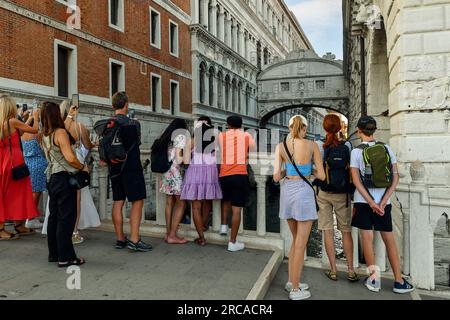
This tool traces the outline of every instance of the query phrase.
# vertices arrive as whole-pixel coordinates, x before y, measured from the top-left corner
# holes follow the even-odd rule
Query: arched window
[[[217,92],[218,98],[218,108],[222,109],[223,107],[223,73],[220,71],[219,71],[217,76],[218,86],[218,94]]]
[[[205,103],[205,99],[206,79],[206,65],[203,61],[200,65],[199,71],[200,75],[199,88],[199,93],[200,101],[201,103]]]
[[[214,101],[215,94],[214,89],[215,71],[213,67],[210,67],[209,72],[209,105],[211,106],[215,106]]]
[[[230,89],[231,82],[230,77],[228,74],[225,78],[225,104],[224,109],[229,109],[230,105]]]
[[[242,94],[243,86],[241,81],[239,81],[237,91],[237,108],[238,106],[237,112],[240,113],[243,111],[242,100],[241,98]]]
[[[249,85],[246,86],[245,95],[245,114],[248,115],[249,115],[250,106],[251,90]]]
[[[237,96],[237,83],[236,79],[233,79],[232,84],[232,111],[235,112],[236,112],[236,107],[237,103],[236,102],[237,98],[236,100]]]

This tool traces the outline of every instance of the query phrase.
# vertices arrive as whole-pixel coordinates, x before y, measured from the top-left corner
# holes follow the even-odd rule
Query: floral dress
[[[183,170],[180,164],[176,163],[176,153],[177,149],[181,149],[185,148],[186,144],[186,137],[183,135],[178,135],[174,140],[172,145],[168,148],[168,155],[169,161],[172,161],[172,165],[168,172],[163,174],[160,188],[160,192],[167,195],[173,195],[177,196],[181,195],[182,186],[183,180]]]

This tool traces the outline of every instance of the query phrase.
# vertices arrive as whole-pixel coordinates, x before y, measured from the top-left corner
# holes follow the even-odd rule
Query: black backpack
[[[121,134],[121,126],[127,122],[120,121],[117,117],[114,117],[109,119],[97,121],[94,126],[94,129],[99,137],[99,152],[100,160],[108,164],[109,167],[118,165],[122,166],[121,172],[126,163],[128,156],[128,152],[133,148],[135,144],[128,150],[124,147]]]
[[[324,166],[326,177],[325,181],[318,181],[317,184],[322,191],[333,193],[345,193],[350,194],[354,192],[354,188],[351,181],[350,170],[350,151],[345,143],[341,143],[337,146],[328,147],[324,149]]]
[[[166,173],[171,167],[173,162],[168,160],[168,151],[166,150],[152,150],[151,155],[151,171],[154,173]]]

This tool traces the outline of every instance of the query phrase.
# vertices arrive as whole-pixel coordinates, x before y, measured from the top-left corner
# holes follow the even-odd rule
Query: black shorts
[[[146,199],[146,192],[145,179],[143,173],[144,172],[136,171],[134,172],[124,172],[117,177],[111,179],[112,188],[113,196],[113,201],[125,201],[126,199],[130,202],[133,202],[141,200]]]
[[[392,205],[387,205],[385,208],[385,212],[384,216],[374,213],[369,204],[363,203],[355,203],[353,209],[352,226],[364,230],[372,230],[386,232],[391,232],[393,231],[391,211],[392,211]]]
[[[232,175],[230,176],[221,177],[220,180],[223,196],[223,201],[230,201],[232,206],[241,208],[245,207],[248,198],[249,190],[249,183],[247,175]]]

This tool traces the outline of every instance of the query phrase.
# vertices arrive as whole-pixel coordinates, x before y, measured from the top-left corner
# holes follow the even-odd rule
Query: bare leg
[[[353,241],[351,232],[342,232],[343,238],[343,247],[345,256],[347,260],[348,267],[348,271],[352,272],[354,271],[353,260]]]
[[[237,238],[241,221],[241,216],[242,208],[232,206],[232,226],[231,231],[230,242],[235,243]]]
[[[37,208],[38,208],[39,213],[39,217],[36,218],[42,217],[42,213],[39,209],[39,204],[42,193],[38,192],[40,193],[33,193],[33,199]]]
[[[193,218],[196,229],[199,236],[198,243],[201,244],[200,242],[204,241],[204,226],[202,216],[202,201],[193,201],[192,204]]]
[[[180,200],[180,196],[176,196],[176,202],[170,231],[167,242],[173,244],[183,244],[188,242],[183,238],[178,238],[176,232],[177,234],[178,227],[184,215],[184,212],[186,207],[186,203],[184,200]]]
[[[292,285],[294,290],[298,290],[303,269],[304,261],[304,256],[310,233],[312,226],[313,221],[306,221],[304,222],[297,222],[298,227],[297,228],[297,236],[294,241],[293,246],[294,244],[294,258],[292,264]]]
[[[74,231],[75,233],[78,232],[78,228],[80,219],[81,207],[81,190],[78,190],[77,193],[77,217],[75,226]]]
[[[223,225],[228,225],[228,216],[232,209],[231,206],[231,202],[227,201],[222,201],[222,206],[221,223]]]
[[[204,231],[207,231],[209,228],[209,219],[212,206],[212,201],[208,200],[202,202],[202,217],[204,229]]]
[[[167,195],[166,198],[166,206],[165,210],[166,224],[166,235],[165,239],[167,242],[167,237],[169,236],[171,228],[172,220],[172,212],[175,205],[175,196]]]
[[[130,239],[132,242],[137,243],[140,239],[139,230],[140,232],[140,226],[142,218],[142,213],[144,202],[144,200],[140,200],[132,203],[132,206],[130,212],[130,226],[131,230]]]
[[[114,201],[113,205],[112,216],[114,226],[117,240],[123,241],[125,240],[125,236],[123,230],[123,219],[122,212],[125,201]]]
[[[373,240],[374,236],[372,230],[360,230],[361,234],[362,244],[364,256],[366,263],[367,266],[370,267],[375,265],[375,256],[373,246]],[[372,275],[375,271],[376,270],[372,270]]]
[[[331,271],[333,272],[337,272],[336,261],[336,255],[334,241],[334,230],[323,230],[325,246],[326,252],[330,263]]]
[[[289,282],[293,283],[292,282],[292,263],[294,259],[294,240],[296,239],[297,235],[297,221],[290,219],[291,220],[287,220],[292,236],[293,242],[292,242],[289,254],[288,266],[288,270]]]
[[[393,233],[394,232],[381,232],[381,235],[386,247],[387,252],[389,261],[393,270],[394,275],[395,277],[395,281],[400,282],[398,283],[403,283],[403,278],[402,278],[400,261],[395,240]]]

